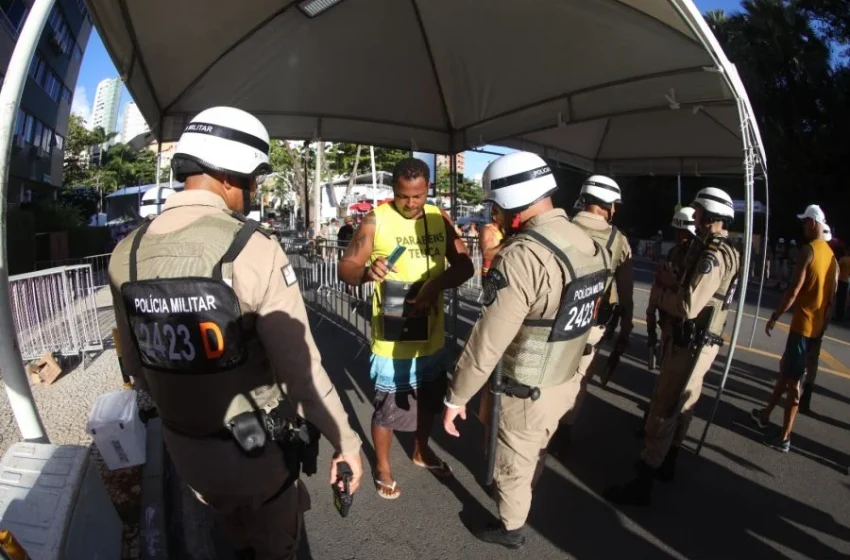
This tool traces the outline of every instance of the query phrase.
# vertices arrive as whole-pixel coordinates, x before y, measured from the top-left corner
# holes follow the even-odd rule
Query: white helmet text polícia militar
[[[230,107],[214,107],[205,110],[196,115],[185,129],[178,142],[171,164],[177,179],[181,181],[193,174],[204,173],[208,170],[248,178],[267,174],[272,171],[269,162],[269,135],[264,125],[254,116],[242,110]]]
[[[691,207],[683,207],[675,212],[671,222],[671,226],[676,229],[685,230],[689,231],[692,235],[696,235],[696,223],[694,217],[695,210]]]
[[[485,170],[482,179],[485,201],[490,201],[505,210],[519,212],[547,197],[557,190],[557,185],[549,165],[538,155],[527,152],[518,152],[502,156],[490,163]]]
[[[730,196],[724,191],[715,187],[707,187],[700,190],[693,201],[692,206],[700,205],[708,216],[709,221],[716,221],[723,220],[730,223],[734,218],[734,205]]]

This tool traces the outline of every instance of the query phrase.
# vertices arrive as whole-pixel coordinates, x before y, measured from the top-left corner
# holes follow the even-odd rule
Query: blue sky
[[[83,61],[74,96],[72,110],[76,113],[87,117],[90,113],[97,85],[103,79],[116,77],[118,73],[105,49],[97,31],[93,29],[87,48],[85,49]],[[466,176],[473,176],[481,174],[489,162],[497,156],[467,152],[466,157]],[[695,4],[702,12],[713,9],[722,9],[728,11],[737,11],[741,0],[695,0]],[[127,89],[123,88],[118,123],[122,122],[125,105],[132,100]],[[504,151],[500,148],[493,148],[493,151]]]

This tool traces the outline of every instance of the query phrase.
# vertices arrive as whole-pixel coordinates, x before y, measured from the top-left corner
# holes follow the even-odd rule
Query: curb
[[[147,421],[146,460],[142,470],[141,494],[140,531],[140,559],[145,560],[165,560],[169,559],[166,502],[165,453],[162,435],[162,424],[160,418],[152,418]]]

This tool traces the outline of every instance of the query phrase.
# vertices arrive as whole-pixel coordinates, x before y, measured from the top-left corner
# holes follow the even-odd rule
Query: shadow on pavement
[[[651,508],[621,508],[628,518],[666,546],[689,558],[775,558],[778,553],[774,545],[814,558],[842,558],[846,557],[808,532],[808,527],[844,541],[850,541],[850,529],[839,523],[830,515],[737,474],[712,461],[686,450],[680,456],[676,481],[668,485],[656,483]],[[650,542],[627,530],[612,508],[598,496],[605,487],[630,480],[634,475],[633,466],[643,442],[633,437],[631,428],[635,423],[635,416],[590,393],[574,432],[572,446],[562,463],[579,482],[593,491],[591,495],[570,484],[548,482],[557,476],[549,469],[541,482],[546,491],[537,491],[529,522],[541,535],[577,558],[662,557]],[[725,428],[751,438],[751,433],[736,428],[742,410],[722,402],[714,421]],[[706,448],[721,451],[723,455],[748,469],[764,473],[761,467],[709,443]],[[703,417],[709,412],[714,391],[708,390],[696,414]],[[800,449],[825,454],[824,446],[809,439],[799,443]],[[691,436],[701,435],[692,427]],[[640,372],[628,371],[638,377]]]
[[[528,523],[540,536],[562,551],[577,558],[662,558],[680,555],[690,558],[771,558],[785,553],[823,559],[847,557],[815,536],[814,531],[850,543],[850,530],[829,514],[740,474],[685,448],[680,458],[676,482],[669,485],[656,484],[652,508],[617,510],[599,496],[605,487],[630,480],[642,442],[634,437],[657,374],[645,370],[646,338],[633,333],[628,357],[638,363],[624,360],[608,387],[602,388],[597,377],[573,433],[572,444],[564,459],[547,458],[548,464],[536,489]],[[715,425],[749,440],[759,441],[765,436],[751,425],[746,406],[767,402],[776,373],[735,359],[726,384],[727,393],[714,418]],[[462,436],[458,440],[445,434],[436,418],[431,439],[479,479],[484,468],[484,429],[471,413],[478,410],[476,401],[468,406],[468,420],[460,424]],[[356,362],[348,363],[343,347],[355,344],[354,336],[327,328],[329,342],[319,343],[325,357],[331,345],[336,356],[325,363],[338,389],[353,387],[358,394],[373,395],[368,373],[368,348]],[[472,532],[491,516],[491,503],[482,503],[458,479],[434,477],[454,494],[461,506],[460,521]],[[794,451],[832,469],[848,465],[848,456],[810,438],[795,434],[792,439]],[[761,466],[742,456],[740,446],[725,448],[713,442],[710,434],[705,447],[762,479],[773,476]],[[696,407],[695,417],[705,421],[712,409],[725,357],[720,357],[706,379],[703,395]],[[845,430],[848,425],[817,412],[809,418]],[[412,438],[403,434],[399,440],[408,457],[412,452]],[[820,386],[816,392],[843,402],[848,399]],[[695,421],[688,442],[701,437],[702,422]],[[371,437],[351,418],[367,449]],[[471,326],[459,321],[459,337],[464,338]],[[474,322],[476,314],[462,311],[461,316]],[[593,368],[599,368],[607,358],[607,349]],[[493,546],[493,558],[501,558],[502,550]],[[453,511],[456,504],[446,504],[445,513]],[[342,397],[348,411],[352,413],[352,404]],[[433,512],[422,513],[423,524]],[[728,399],[745,403],[738,407]]]

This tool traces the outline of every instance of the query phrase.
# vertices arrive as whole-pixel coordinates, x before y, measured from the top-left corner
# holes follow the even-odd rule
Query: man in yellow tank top
[[[372,301],[370,376],[375,383],[374,414],[372,420],[372,433],[376,454],[374,477],[378,496],[395,500],[400,494],[391,470],[389,457],[393,431],[415,432],[413,462],[439,476],[451,476],[451,469],[429,449],[428,441],[435,414],[440,413],[446,388],[446,358],[444,354],[444,324],[443,291],[460,286],[474,274],[474,268],[462,239],[458,237],[451,219],[436,206],[426,204],[430,173],[426,163],[410,157],[397,163],[393,172],[394,202],[379,206],[365,216],[339,264],[340,279],[354,287],[370,281],[377,284]],[[392,265],[387,261],[401,247],[403,252]]]
[[[778,403],[784,392],[788,392],[783,427],[778,437],[769,438],[766,443],[779,451],[786,452],[790,451],[790,436],[800,402],[802,377],[805,371],[807,355],[810,346],[823,336],[829,322],[836,293],[838,266],[832,250],[824,239],[825,216],[819,205],[810,205],[803,214],[797,216],[802,220],[804,234],[809,243],[801,250],[791,281],[777,308],[766,325],[766,332],[769,337],[779,317],[794,305],[794,310],[784,353],[780,365],[780,373],[769,403],[764,409],[753,409],[750,416],[760,429],[768,426],[770,414]]]

